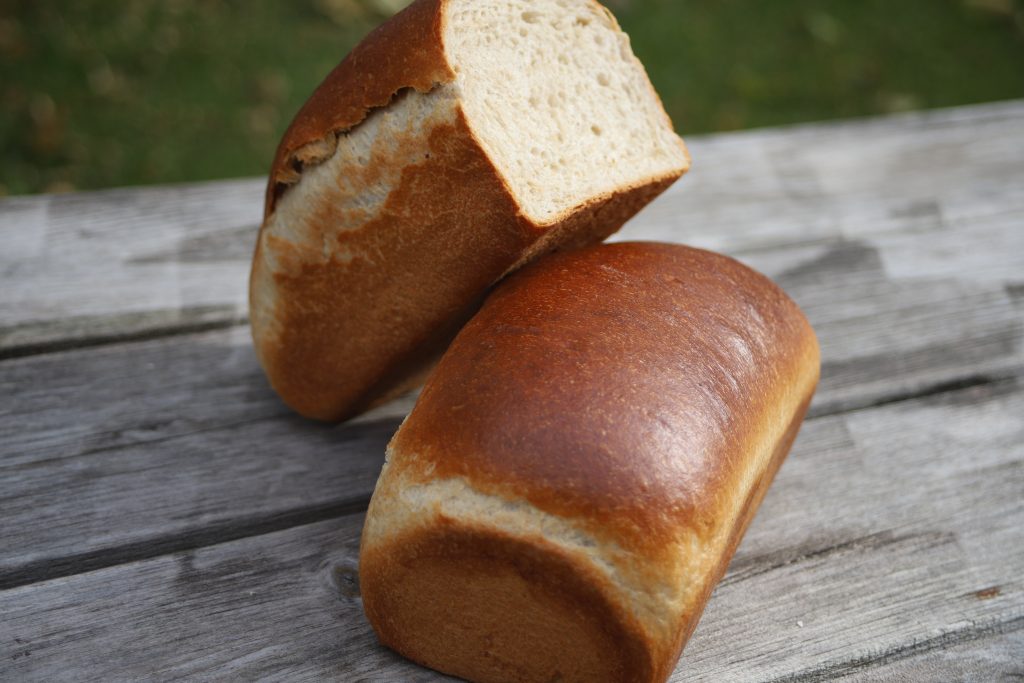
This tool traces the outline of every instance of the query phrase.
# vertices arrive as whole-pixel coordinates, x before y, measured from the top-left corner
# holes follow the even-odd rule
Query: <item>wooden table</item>
[[[674,681],[1018,680],[1024,670],[1024,101],[886,118],[693,138],[694,171],[627,227],[619,237],[678,241],[724,251],[773,276],[803,305],[823,342],[823,378],[808,422],[688,647]],[[438,678],[379,647],[362,614],[356,570],[359,532],[387,441],[413,400],[407,398],[338,428],[312,424],[291,414],[273,396],[255,360],[246,325],[246,275],[261,209],[262,179],[5,200],[0,203],[0,677],[9,681],[219,679],[430,681]]]

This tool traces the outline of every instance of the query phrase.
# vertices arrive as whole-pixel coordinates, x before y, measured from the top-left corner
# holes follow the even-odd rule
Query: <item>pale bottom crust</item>
[[[400,537],[365,555],[363,595],[367,615],[383,643],[412,660],[439,671],[482,683],[573,681],[650,681],[651,667],[645,647],[628,618],[612,606],[597,587],[608,581],[591,569],[579,565],[543,539],[526,541],[491,531],[452,526]]]
[[[724,531],[724,547],[716,563],[692,578],[700,587],[681,613],[672,615],[679,628],[669,642],[653,639],[633,615],[626,613],[614,598],[623,590],[603,572],[541,536],[516,536],[487,524],[486,518],[474,523],[441,516],[428,527],[419,525],[376,543],[363,544],[360,570],[364,605],[368,619],[384,645],[425,666],[479,683],[542,682],[661,682],[669,677],[713,590],[720,579],[796,437],[813,394],[813,389],[800,404],[776,443],[762,473],[740,501],[732,528]]]

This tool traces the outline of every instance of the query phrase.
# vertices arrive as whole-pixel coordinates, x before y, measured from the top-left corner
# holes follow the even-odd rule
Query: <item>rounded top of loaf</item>
[[[656,557],[659,547],[678,540],[680,527],[702,538],[727,502],[720,492],[750,490],[744,483],[759,460],[749,452],[774,442],[787,427],[797,406],[808,400],[819,375],[819,353],[815,335],[799,308],[772,281],[731,258],[683,246],[649,243],[618,243],[550,256],[504,280],[455,339],[390,448],[403,456],[403,467],[421,470],[424,478],[464,477],[478,491],[513,499],[525,499],[542,511],[576,520],[596,538],[614,538],[618,544]]]

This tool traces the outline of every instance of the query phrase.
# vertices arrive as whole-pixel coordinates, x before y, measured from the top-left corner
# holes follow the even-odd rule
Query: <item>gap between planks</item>
[[[365,512],[369,503],[369,495],[337,503],[305,507],[200,527],[111,548],[104,548],[71,556],[42,559],[0,574],[0,591],[68,577],[129,563],[148,560],[293,528]]]
[[[130,326],[126,329],[115,329],[106,333],[92,333],[77,337],[68,337],[34,341],[30,343],[0,347],[0,362],[6,360],[116,344],[140,342],[212,331],[225,330],[235,327],[248,326],[248,316],[236,316],[218,320],[183,322],[164,326],[160,325],[150,327],[140,326]],[[190,317],[187,311],[173,317]]]
[[[0,591],[67,577],[128,563],[147,560],[347,516],[364,513],[369,504],[370,492],[346,500],[300,507],[200,526],[121,545],[60,557],[46,557],[0,573]],[[1023,371],[1019,370],[1016,374],[996,378],[972,377],[890,397],[882,397],[861,406],[845,406],[840,410],[812,410],[804,424],[846,413],[869,410],[974,390],[985,390],[995,395],[1020,390]],[[785,565],[847,549],[846,544],[832,547],[818,548],[803,555],[784,558],[759,569],[769,571]],[[400,417],[359,422],[373,431],[394,432],[401,422]],[[741,569],[722,581],[726,583],[746,578]],[[855,544],[863,545],[866,539],[858,539]]]
[[[887,648],[880,652],[868,654],[850,659],[834,661],[779,677],[771,679],[765,683],[822,683],[857,674],[864,674],[892,664],[939,650],[989,639],[993,637],[1017,633],[1024,630],[1024,614],[1019,614],[1008,618],[980,624],[973,624],[942,633],[934,637],[913,641]]]
[[[10,476],[3,490],[11,528],[6,549],[0,548],[0,570],[28,582],[25,565],[75,572],[71,557],[97,567],[157,552],[146,542],[156,538],[164,549],[196,544],[188,539],[204,527],[221,528],[229,536],[299,510],[301,515],[366,498],[372,489],[385,442],[410,406],[410,399],[387,406],[384,412],[330,432],[290,416],[265,386],[245,327],[15,360],[0,365],[0,394],[16,398],[0,410],[0,471]],[[1013,381],[1024,367],[1024,335],[1019,296],[1004,288],[1001,274],[983,273],[996,281],[974,282],[979,270],[961,258],[966,249],[942,250],[923,260],[914,244],[846,241],[748,254],[750,264],[777,278],[805,309],[823,344],[823,379],[810,415],[819,417],[883,406],[972,387],[980,390]],[[1018,232],[996,224],[991,248],[1019,259],[1021,252],[1010,249]],[[905,269],[915,267],[909,280],[893,279],[890,268]],[[55,490],[75,499],[73,508],[52,497]],[[189,492],[186,498],[166,494],[173,490]],[[312,471],[328,473],[313,484]]]
[[[1021,585],[1016,568],[1022,557],[1014,520],[1022,509],[1016,493],[1024,475],[1019,425],[1005,422],[1020,411],[1022,394],[1005,385],[980,397],[971,389],[809,422],[714,597],[672,680],[815,681],[859,674],[885,674],[900,662],[920,680],[928,679],[912,664],[930,653],[976,642],[1007,655],[971,673],[1004,674],[1021,639],[1000,637],[1021,629]],[[361,514],[0,593],[6,619],[0,625],[0,665],[20,680],[49,680],[71,671],[96,677],[215,678],[281,677],[299,681],[346,674],[345,680],[444,680],[381,649],[362,616],[356,571]],[[132,637],[126,639],[117,624],[131,624]],[[113,646],[118,657],[94,657]]]
[[[692,141],[698,169],[629,224],[617,238],[675,240],[736,255],[759,246],[799,243],[804,246],[837,239],[903,232],[940,241],[944,232],[963,232],[963,224],[997,220],[1000,211],[1021,212],[1019,134],[1024,127],[1024,100],[894,116],[696,137]],[[48,197],[16,197],[0,201],[0,232],[7,250],[0,257],[0,275],[7,299],[0,302],[0,358],[156,336],[236,324],[245,317],[245,281],[262,205],[263,180],[248,179],[204,184],[116,190]],[[1013,243],[983,251],[989,267],[974,270],[982,275],[1014,250]]]

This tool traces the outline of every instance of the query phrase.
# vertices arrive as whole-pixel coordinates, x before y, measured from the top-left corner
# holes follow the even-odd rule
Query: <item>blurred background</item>
[[[294,113],[316,85],[369,29],[406,4],[401,0],[0,0],[0,195],[48,192],[265,174],[277,142]],[[1024,0],[605,0],[632,38],[679,131],[685,135],[1024,97]]]

